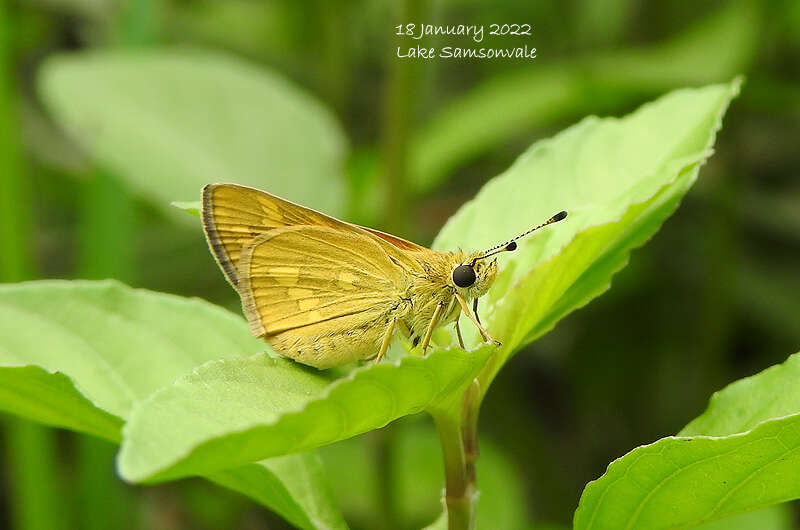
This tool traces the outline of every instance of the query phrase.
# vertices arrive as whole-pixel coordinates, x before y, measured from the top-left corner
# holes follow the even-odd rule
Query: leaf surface
[[[40,281],[0,286],[0,409],[35,421],[79,431],[120,442],[122,422],[129,417],[134,404],[161,387],[170,385],[178,376],[207,361],[265,350],[267,345],[251,336],[243,319],[203,301],[129,288],[115,281]],[[325,483],[317,455],[306,454],[287,457],[279,462],[267,461],[251,464],[210,477],[214,481],[250,496],[301,528],[346,528]]]
[[[575,515],[575,528],[668,528],[713,520],[800,498],[800,483],[796,480],[800,463],[800,354],[795,354],[784,363],[733,383],[713,396],[706,411],[682,430],[679,436],[664,438],[652,444],[637,448],[610,464],[606,473],[586,487]]]
[[[269,457],[299,452],[354,436],[381,427],[402,416],[422,411],[454,396],[477,374],[492,349],[486,346],[468,353],[457,350],[435,350],[425,358],[408,356],[396,363],[371,364],[354,370],[347,376],[332,381],[329,374],[283,359],[274,359],[263,355],[209,362],[153,395],[136,408],[124,430],[124,441],[119,457],[119,469],[122,476],[131,481],[161,481],[184,476],[210,473]]]
[[[551,139],[535,143],[508,171],[486,184],[472,201],[463,206],[448,222],[434,243],[434,248],[478,250],[494,246],[546,220],[560,210],[567,210],[568,218],[520,240],[517,251],[498,255],[501,272],[487,299],[479,306],[488,328],[504,345],[481,376],[483,383],[488,383],[512,353],[552,328],[556,322],[607,289],[614,273],[625,265],[631,250],[646,241],[675,209],[696,178],[699,168],[710,154],[721,119],[732,98],[738,94],[739,80],[726,84],[675,91],[622,118],[588,118]],[[475,344],[479,338],[470,326],[462,329],[469,344]],[[456,341],[451,333],[449,343]]]
[[[61,126],[102,166],[121,179],[135,193],[157,205],[180,222],[192,222],[168,207],[171,200],[198,198],[202,186],[211,182],[233,182],[253,186],[336,216],[343,190],[342,167],[346,141],[338,123],[324,106],[279,75],[224,53],[185,49],[117,50],[57,56],[44,63],[38,84],[43,99]]]

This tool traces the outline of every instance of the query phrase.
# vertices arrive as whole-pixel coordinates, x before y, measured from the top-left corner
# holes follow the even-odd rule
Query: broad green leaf
[[[612,463],[601,478],[587,485],[575,515],[574,526],[576,530],[593,529],[658,529],[692,525],[795,499],[800,498],[800,483],[796,479],[800,465],[800,413],[783,418],[767,421],[744,433],[722,437],[669,437],[636,449]]]
[[[307,452],[299,454],[272,458],[237,468],[227,469],[210,474],[205,477],[218,484],[242,493],[275,510],[297,527],[307,529],[346,529],[347,526],[333,501],[333,494],[328,484],[328,475],[317,452]]]
[[[452,98],[437,111],[415,137],[410,154],[411,186],[420,193],[429,190],[443,180],[454,168],[518,135],[591,110],[619,108],[627,102],[640,101],[643,93],[656,93],[679,86],[707,83],[727,79],[746,69],[758,44],[759,13],[754,2],[734,2],[672,38],[649,47],[617,50],[609,53],[535,65],[490,78],[459,97]],[[592,94],[592,108],[586,108],[587,94]]]
[[[264,350],[266,344],[252,337],[244,320],[204,301],[132,289],[113,281],[92,282],[76,281],[41,281],[0,286],[0,409],[36,421],[120,441],[120,428],[134,404],[159,388],[170,384],[179,376],[206,361]],[[296,455],[278,462],[268,461],[252,464],[208,478],[250,496],[302,528],[345,527],[325,487],[317,457],[312,455]]]
[[[63,128],[101,165],[123,180],[132,190],[170,213],[169,202],[177,198],[194,199],[208,182],[235,182],[254,186],[335,215],[340,204],[343,185],[341,174],[345,145],[344,135],[332,116],[321,104],[279,75],[226,54],[183,49],[127,51],[120,50],[66,55],[47,60],[40,74],[39,85],[42,98]]]
[[[0,409],[5,411],[43,424],[70,429],[100,437],[119,443],[121,439],[122,420],[96,406],[77,390],[73,381],[61,372],[50,372],[38,366],[29,365],[25,366],[0,366]],[[4,349],[0,343],[0,353]]]
[[[796,527],[793,522],[793,513],[788,504],[772,506],[752,512],[736,515],[708,523],[701,524],[693,528],[700,530],[795,530]],[[533,526],[524,527],[533,530],[566,530],[573,529],[571,525],[552,523],[541,523]],[[447,526],[446,518],[442,517],[435,525],[428,526],[425,530],[446,530]]]
[[[626,263],[630,250],[648,239],[677,205],[696,178],[700,166],[709,155],[723,115],[731,99],[738,93],[739,80],[728,84],[675,91],[621,119],[588,118],[551,139],[534,144],[506,173],[492,180],[446,224],[433,246],[439,249],[486,249],[538,224],[560,210],[569,211],[567,219],[520,240],[518,251],[499,256],[501,272],[486,301],[481,301],[481,313],[489,329],[504,345],[481,376],[484,392],[497,370],[513,352],[550,329],[560,319],[607,289],[612,275]],[[470,327],[463,327],[465,339],[474,344],[478,337]]]
[[[409,356],[396,363],[370,364],[332,382],[330,373],[315,370],[284,359],[273,359],[263,355],[209,362],[156,393],[136,407],[123,431],[124,439],[118,461],[121,475],[132,482],[150,482],[218,471],[269,457],[299,452],[347,438],[380,427],[402,416],[419,412],[455,395],[478,373],[492,348],[484,347],[470,353],[453,350],[435,350],[425,358]]]
[[[796,353],[788,358],[784,363],[769,368],[756,375],[740,379],[713,395],[705,412],[682,429],[678,435],[683,436],[705,435],[712,436],[723,436],[746,431],[767,420],[800,413],[800,353]]]
[[[242,319],[222,309],[199,300],[132,289],[113,281],[60,281],[56,280],[2,285],[0,290],[0,365],[5,367],[38,366],[49,372],[64,374],[71,379],[77,390],[98,408],[120,418],[128,418],[134,402],[142,400],[158,388],[171,384],[176,377],[209,360],[265,350],[265,344],[251,336]],[[69,409],[59,411],[68,402],[55,401],[48,403],[54,411],[70,415]]]
[[[800,497],[800,484],[795,480],[800,464],[800,356],[796,353],[784,363],[733,383],[713,396],[707,410],[679,433],[679,437],[670,437],[636,449],[612,463],[604,475],[586,487],[575,516],[576,528],[622,528],[627,523],[632,528],[663,528],[715,519]],[[654,519],[661,519],[660,526],[649,526]],[[680,510],[668,508],[680,506]]]

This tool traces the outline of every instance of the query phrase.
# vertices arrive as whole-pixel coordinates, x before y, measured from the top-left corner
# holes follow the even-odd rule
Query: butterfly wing
[[[397,237],[375,230],[344,222],[311,209],[296,204],[259,190],[241,185],[220,183],[206,185],[202,191],[202,206],[201,215],[205,232],[211,250],[229,282],[238,290],[239,278],[238,266],[243,249],[261,235],[276,228],[302,225],[328,227],[349,232],[357,232],[366,231],[397,248],[408,251],[430,251],[424,247]]]
[[[237,274],[242,304],[253,334],[264,337],[278,353],[319,368],[325,368],[376,355],[390,319],[403,316],[409,307],[404,297],[410,281],[409,273],[400,263],[398,257],[389,254],[379,240],[366,234],[320,226],[299,225],[272,229],[259,236],[241,251]]]

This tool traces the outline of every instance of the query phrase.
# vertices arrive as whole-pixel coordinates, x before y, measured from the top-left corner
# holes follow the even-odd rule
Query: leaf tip
[[[170,202],[171,207],[172,206],[180,209],[186,212],[199,217],[200,213],[201,206],[199,201],[174,201]]]

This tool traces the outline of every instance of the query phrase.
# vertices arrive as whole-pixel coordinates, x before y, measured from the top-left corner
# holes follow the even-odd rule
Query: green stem
[[[384,118],[382,139],[387,185],[385,228],[391,232],[403,233],[406,216],[406,187],[410,130],[412,125],[413,89],[416,77],[416,70],[410,61],[399,60],[390,52],[386,87],[384,97]],[[381,526],[388,527],[395,519],[395,508],[392,463],[393,441],[384,433],[379,433],[374,437],[377,468],[383,471],[378,474]],[[423,4],[421,0],[407,0],[401,3],[399,17],[403,20],[419,20]]]
[[[467,480],[473,484],[476,484],[476,475],[475,464],[479,455],[477,432],[478,419],[482,395],[479,381],[476,377],[466,390],[462,399],[461,417],[462,427],[462,439],[465,455],[465,463]]]
[[[398,519],[398,512],[395,499],[396,470],[394,464],[395,443],[396,431],[391,424],[381,429],[372,432],[371,437],[378,480],[378,528],[386,530],[395,527]]]
[[[138,239],[139,220],[136,202],[116,177],[98,166],[93,172],[92,178],[82,185],[81,194],[76,275],[82,278],[93,279],[113,278],[130,283],[135,282],[137,274],[136,259]],[[113,473],[116,448],[105,441],[79,435],[77,439],[75,481],[79,527],[89,530],[118,527],[135,518],[136,508],[132,492]],[[137,48],[157,41],[157,2],[153,0],[128,0],[119,4],[119,10],[111,32],[111,40],[117,48]]]
[[[16,89],[11,73],[14,69],[10,33],[13,26],[7,2],[0,2],[0,179],[2,183],[0,190],[0,282],[16,282],[32,279],[36,274],[31,246],[33,227],[31,176],[27,174],[19,138],[19,126],[17,122]],[[68,515],[58,474],[58,447],[53,431],[26,421],[13,418],[3,422],[5,442],[7,446],[6,459],[7,478],[10,489],[11,526],[22,530],[37,530],[69,526]]]
[[[383,135],[383,149],[387,186],[386,229],[395,233],[402,233],[407,215],[407,179],[410,130],[413,122],[413,103],[416,81],[418,77],[418,67],[413,60],[397,58],[393,49],[387,50],[389,61],[389,68],[385,98],[385,115]],[[423,3],[419,0],[407,0],[401,4],[398,20],[404,23],[410,20],[418,20],[422,18]]]
[[[11,47],[10,31],[13,25],[7,12],[6,3],[0,3],[0,175],[2,175],[2,188],[0,192],[0,281],[9,282],[28,280],[34,276],[32,253],[30,246],[32,229],[31,192],[30,182],[25,170],[18,134],[19,128],[16,115],[16,92],[11,72],[14,68]]]
[[[319,61],[317,67],[319,74],[317,75],[319,91],[324,97],[325,101],[342,117],[346,116],[345,109],[350,77],[345,37],[349,29],[347,25],[350,18],[349,4],[319,0],[308,5],[304,13],[315,18],[315,24],[318,29],[316,46],[318,51],[317,57]]]
[[[135,263],[136,249],[137,214],[135,202],[119,182],[103,170],[95,170],[93,178],[84,184],[81,200],[81,214],[78,229],[78,251],[76,272],[79,277],[87,279],[98,279],[113,278],[130,283],[135,281],[136,271]]]
[[[475,462],[478,456],[477,433],[477,423],[480,393],[478,384],[476,379],[466,390],[461,399],[455,406],[431,411],[439,434],[445,465],[445,487],[444,504],[446,510],[449,530],[473,530],[476,525],[476,508],[478,496],[475,469]]]
[[[21,530],[46,530],[70,527],[71,515],[64,498],[66,488],[58,471],[58,449],[54,430],[42,426],[22,419],[11,418],[3,424],[6,428],[5,436],[8,480],[11,487],[10,495],[12,527]]]

